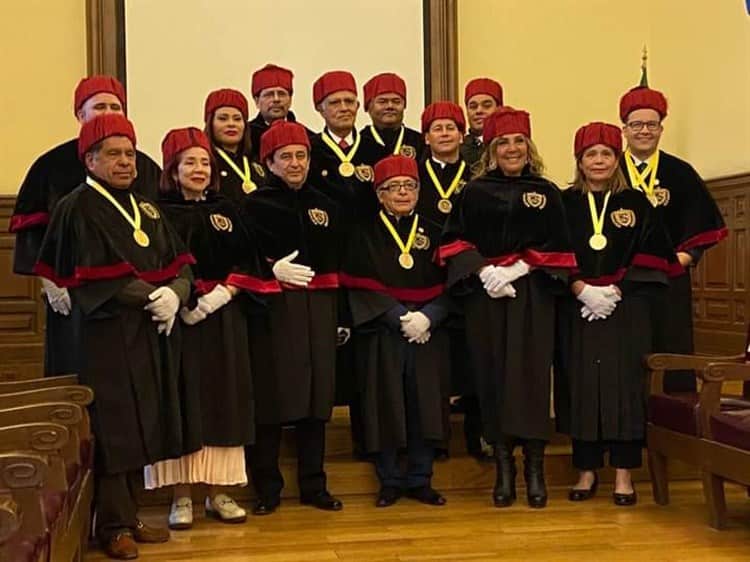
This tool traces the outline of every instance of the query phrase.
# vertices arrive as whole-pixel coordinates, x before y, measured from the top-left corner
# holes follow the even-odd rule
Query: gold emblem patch
[[[355,167],[355,175],[357,179],[363,182],[372,182],[374,178],[374,171],[372,167],[368,165],[362,164]]]
[[[430,241],[429,237],[421,233],[417,233],[415,237],[413,247],[418,250],[425,250],[429,249],[430,245]]]
[[[546,207],[546,195],[536,192],[528,192],[523,194],[522,199],[524,205],[530,208],[535,208],[541,210]]]
[[[252,166],[256,173],[258,175],[261,177],[265,177],[265,170],[262,165],[256,162],[252,162]]]
[[[219,231],[223,231],[232,232],[233,226],[231,220],[227,217],[223,215],[214,213],[210,215],[210,220],[211,224],[215,229]]]
[[[400,152],[401,155],[410,158],[416,158],[416,151],[415,147],[408,145],[402,145]]]
[[[667,206],[669,203],[671,194],[668,188],[655,188],[653,191],[653,195],[656,202],[656,206]]]
[[[327,212],[321,209],[316,208],[314,209],[308,209],[308,214],[311,221],[314,225],[327,227],[329,223],[329,218]]]
[[[157,220],[160,218],[160,214],[156,207],[150,203],[145,201],[141,201],[138,206],[143,212],[148,217],[153,220]]]
[[[633,210],[629,209],[622,209],[622,208],[610,213],[610,218],[613,224],[618,228],[626,227],[627,228],[633,228],[636,224],[636,216]]]

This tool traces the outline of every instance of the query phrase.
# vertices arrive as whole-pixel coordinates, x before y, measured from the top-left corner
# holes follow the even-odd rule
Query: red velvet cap
[[[371,100],[379,95],[386,93],[393,93],[397,94],[403,98],[406,105],[406,85],[403,79],[394,73],[382,73],[373,77],[365,83],[363,88],[364,92],[364,105],[366,110]]]
[[[419,181],[419,174],[416,159],[400,155],[390,155],[377,162],[374,167],[374,186],[379,186],[388,179],[398,176],[407,176]]]
[[[633,111],[640,109],[653,109],[658,113],[663,120],[667,115],[667,101],[664,95],[660,92],[646,87],[639,86],[633,88],[623,95],[620,101],[620,116],[623,123],[625,123],[629,114]]]
[[[503,106],[503,90],[501,84],[489,78],[477,78],[469,81],[465,87],[465,93],[464,100],[466,105],[472,97],[478,94],[485,94],[491,96],[499,106]]]
[[[466,125],[464,114],[461,108],[456,103],[445,101],[438,101],[427,106],[424,110],[421,117],[421,126],[423,134],[427,132],[432,122],[438,119],[450,119],[454,121],[461,133],[465,133]]]
[[[342,91],[349,91],[357,95],[356,83],[353,75],[346,71],[331,71],[325,73],[317,79],[313,85],[313,100],[315,107],[319,104],[329,95],[335,92]]]
[[[240,91],[232,89],[221,89],[210,92],[206,99],[204,107],[204,120],[206,123],[210,120],[213,113],[220,107],[233,107],[239,110],[246,121],[248,118],[248,102],[246,98]]]
[[[168,132],[162,141],[161,145],[163,160],[163,170],[169,168],[180,153],[189,148],[194,147],[200,147],[206,150],[210,157],[211,151],[211,147],[209,139],[204,132],[197,128],[193,127],[187,127],[185,128],[173,129]]]
[[[78,157],[82,162],[87,151],[97,143],[109,137],[116,136],[124,136],[130,139],[135,149],[136,143],[136,137],[133,125],[126,117],[120,114],[103,114],[95,117],[82,125],[79,133],[78,142]]]
[[[529,113],[523,110],[517,110],[509,106],[502,106],[485,119],[483,130],[483,139],[486,144],[495,138],[504,135],[518,133],[524,134],[527,138],[531,138],[531,132],[530,117]]]
[[[614,125],[602,122],[593,122],[579,128],[575,135],[574,146],[574,153],[577,159],[587,148],[599,144],[605,145],[611,148],[618,154],[622,151],[622,133],[620,128]]]
[[[87,99],[99,93],[109,93],[115,95],[121,103],[125,113],[126,109],[126,95],[123,85],[114,77],[103,75],[97,75],[81,79],[76,88],[74,94],[74,114],[77,114]]]
[[[268,64],[253,73],[251,83],[251,92],[253,97],[257,97],[264,89],[275,87],[279,87],[285,89],[291,96],[293,92],[293,74],[291,70],[272,64]]]
[[[260,159],[263,162],[272,157],[276,150],[292,144],[298,144],[303,145],[310,149],[310,141],[305,127],[298,123],[281,120],[277,120],[265,131],[261,137],[260,146]]]

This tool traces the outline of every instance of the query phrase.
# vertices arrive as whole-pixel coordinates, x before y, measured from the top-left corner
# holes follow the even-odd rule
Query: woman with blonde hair
[[[548,500],[543,468],[545,444],[551,434],[550,403],[550,370],[553,360],[555,295],[563,291],[568,273],[576,264],[568,239],[568,230],[559,189],[541,176],[544,166],[531,139],[530,117],[527,112],[506,107],[497,111],[484,121],[484,138],[488,147],[480,162],[478,174],[462,191],[445,226],[439,257],[448,263],[447,287],[464,305],[466,330],[486,440],[495,444],[497,477],[492,499],[497,507],[509,506],[516,500],[513,449],[517,443],[523,444],[528,503],[532,507],[543,508]]]

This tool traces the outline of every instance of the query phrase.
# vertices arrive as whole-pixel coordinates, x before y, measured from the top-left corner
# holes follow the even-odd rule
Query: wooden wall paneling
[[[424,46],[425,68],[425,104],[441,100],[458,101],[457,70],[458,51],[457,42],[457,0],[424,0]]]
[[[123,0],[86,0],[87,45],[88,75],[99,74],[104,74],[117,77],[123,85],[127,85],[126,74],[126,62],[124,20],[125,9]]]

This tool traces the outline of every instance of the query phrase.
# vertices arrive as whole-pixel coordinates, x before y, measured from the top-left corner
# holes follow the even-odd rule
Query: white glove
[[[206,313],[197,306],[192,310],[188,309],[187,307],[183,307],[180,311],[180,316],[184,323],[188,325],[194,325],[203,320],[207,317]]]
[[[179,308],[180,304],[178,295],[170,288],[166,286],[161,286],[147,296],[151,302],[143,308],[152,313],[152,321],[165,322],[171,318],[173,319]]]
[[[425,332],[424,333],[424,334],[414,340],[415,343],[420,344],[424,344],[428,342],[431,336],[431,332],[429,330]]]
[[[346,344],[349,340],[351,335],[351,328],[339,327],[337,329],[337,346],[342,346]]]
[[[489,296],[494,299],[507,297],[512,298],[516,298],[516,291],[512,284],[508,283],[496,291],[487,291]]]
[[[157,325],[157,333],[160,334],[165,333],[166,337],[170,336],[172,330],[175,322],[176,317],[173,316],[163,322],[159,322]]]
[[[296,250],[290,254],[276,261],[272,268],[274,275],[278,281],[289,284],[299,286],[306,287],[315,275],[315,273],[310,267],[303,265],[293,263],[293,261],[298,255],[300,251]]]
[[[71,307],[71,301],[69,293],[66,288],[59,287],[51,281],[45,278],[41,278],[43,289],[51,308],[57,313],[66,316],[70,315]]]
[[[401,329],[404,336],[408,339],[409,343],[417,342],[424,337],[425,333],[429,331],[431,323],[428,317],[422,312],[417,311],[415,312],[408,312],[399,318],[401,322]]]
[[[213,313],[217,310],[232,300],[232,293],[224,286],[219,284],[208,293],[198,298],[197,303],[197,307],[207,315]]]
[[[590,321],[607,318],[615,309],[617,303],[622,299],[614,285],[610,285],[602,287],[594,286],[586,284],[583,289],[577,296],[578,300],[585,304],[581,311],[582,317]]]

